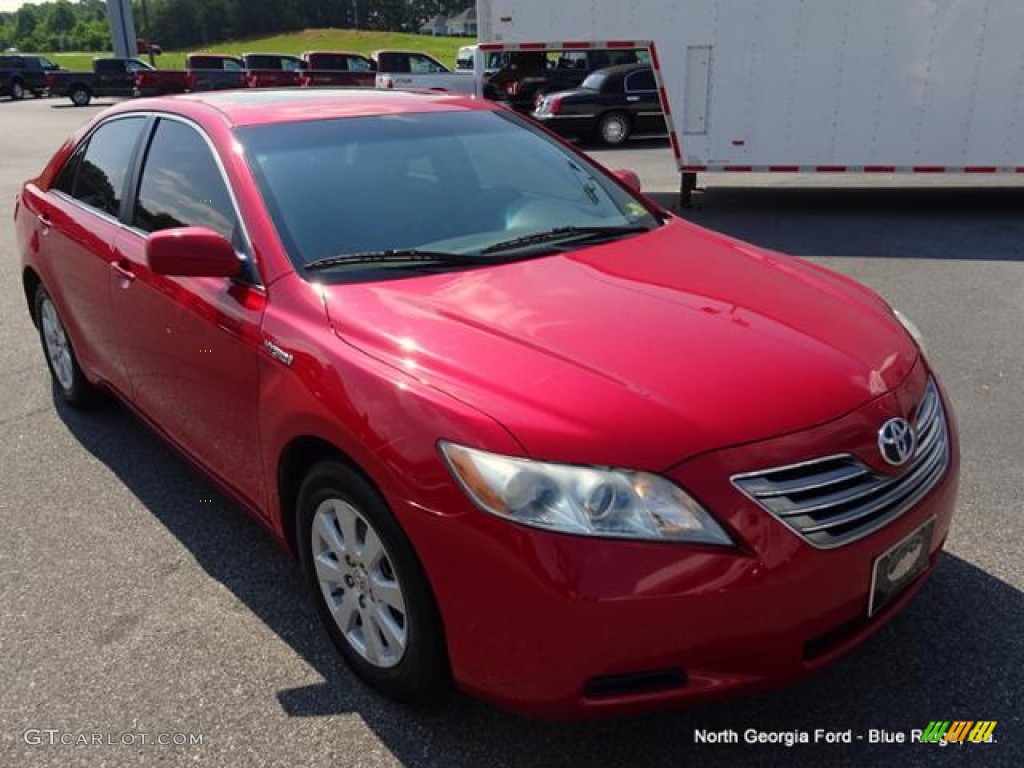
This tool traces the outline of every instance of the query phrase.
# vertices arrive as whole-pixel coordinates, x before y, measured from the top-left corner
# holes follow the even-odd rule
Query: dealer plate
[[[871,586],[868,609],[868,616],[872,616],[920,575],[925,569],[929,561],[930,547],[936,519],[932,518],[874,560],[872,569]]]

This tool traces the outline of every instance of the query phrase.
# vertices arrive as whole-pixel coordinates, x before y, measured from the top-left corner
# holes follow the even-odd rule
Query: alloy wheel
[[[364,516],[348,502],[337,498],[328,498],[320,503],[314,514],[311,530],[313,562],[321,592],[334,622],[352,649],[369,664],[379,668],[392,668],[401,661],[407,647],[408,627],[405,596],[391,557],[378,534]]]
[[[42,300],[40,307],[40,319],[46,351],[48,357],[59,384],[66,390],[72,390],[74,383],[74,374],[71,348],[64,328],[60,320],[52,301],[47,297]]]

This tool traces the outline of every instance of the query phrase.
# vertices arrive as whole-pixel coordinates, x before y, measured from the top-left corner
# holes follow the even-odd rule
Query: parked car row
[[[347,51],[307,51],[300,56],[276,53],[247,53],[238,56],[205,52],[188,54],[184,70],[158,69],[137,58],[94,58],[92,72],[67,72],[54,67],[38,77],[38,92],[48,89],[52,95],[67,96],[77,106],[87,106],[94,97],[147,96],[238,88],[305,87],[337,86],[399,88],[419,87],[437,90],[473,91],[473,78],[453,72],[429,55],[413,51],[381,50],[369,56]],[[15,98],[19,98],[29,86],[23,85]]]
[[[350,86],[392,89],[416,88],[471,93],[477,89],[473,73],[475,46],[466,46],[459,51],[454,72],[428,54],[416,51],[382,50],[370,56],[346,51],[307,51],[300,56],[276,53],[247,53],[238,56],[205,52],[188,54],[184,70],[157,69],[138,58],[96,58],[91,72],[66,72],[41,56],[16,55],[0,57],[0,93],[18,100],[27,93],[66,96],[77,106],[87,106],[94,97],[154,96],[187,92],[242,88]],[[609,145],[618,145],[635,135],[665,133],[666,127],[653,72],[643,52],[624,50],[583,50],[554,52],[528,51],[486,53],[484,96],[532,116],[557,133],[568,136],[593,137]]]

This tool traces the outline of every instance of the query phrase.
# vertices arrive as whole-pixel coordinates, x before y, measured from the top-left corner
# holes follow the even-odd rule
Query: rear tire
[[[92,93],[87,87],[79,85],[74,87],[69,94],[69,97],[74,105],[80,107],[88,106],[92,98]]]
[[[72,407],[83,408],[95,405],[100,399],[99,392],[87,379],[81,369],[71,342],[55,305],[45,288],[40,284],[36,291],[34,303],[36,324],[38,329],[47,365],[51,374],[54,388],[61,399]]]
[[[22,100],[25,96],[25,89],[20,79],[13,79],[10,84],[10,93],[11,99],[15,101]]]
[[[365,682],[390,697],[407,702],[421,702],[435,698],[448,688],[449,674],[443,631],[438,610],[418,557],[383,499],[367,480],[345,464],[329,460],[314,465],[301,485],[297,505],[297,540],[301,564],[317,610],[333,643],[353,671]]]
[[[628,116],[622,112],[610,112],[601,116],[597,128],[597,137],[605,144],[609,146],[618,146],[626,142],[631,133],[631,125]]]

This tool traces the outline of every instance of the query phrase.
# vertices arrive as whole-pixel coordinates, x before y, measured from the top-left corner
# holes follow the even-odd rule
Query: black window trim
[[[245,268],[240,276],[232,279],[250,287],[264,289],[264,283],[258,266],[255,261],[251,238],[242,215],[233,189],[229,181],[223,164],[215,146],[201,126],[189,119],[172,113],[149,113],[150,122],[145,131],[144,139],[136,149],[136,155],[133,160],[129,190],[125,197],[125,203],[131,203],[121,211],[122,225],[128,230],[145,238],[152,234],[132,225],[133,213],[137,200],[141,182],[142,172],[149,149],[161,120],[168,120],[182,124],[194,130],[206,145],[212,157],[228,196],[242,239],[242,254],[244,258]]]
[[[131,154],[124,178],[119,211],[117,217],[88,205],[51,185],[49,191],[83,210],[98,216],[137,236],[147,238],[151,234],[131,225],[132,215],[138,195],[144,159],[160,119],[169,119],[185,124],[197,132],[209,149],[227,192],[241,235],[246,268],[241,276],[232,279],[251,288],[265,290],[265,284],[255,260],[252,241],[221,159],[208,135],[200,126],[190,119],[170,113],[145,111],[135,111],[116,114],[100,122],[82,139],[54,177],[55,182],[73,157],[80,151],[86,151],[93,136],[101,127],[118,120],[129,118],[143,118],[144,123]]]

